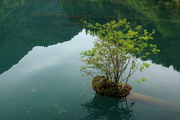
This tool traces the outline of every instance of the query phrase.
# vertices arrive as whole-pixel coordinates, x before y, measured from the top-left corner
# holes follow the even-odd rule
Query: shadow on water
[[[121,98],[104,97],[97,94],[95,94],[94,98],[90,99],[90,101],[81,104],[84,110],[85,110],[89,113],[88,114],[85,119],[88,120],[92,120],[96,119],[101,120],[140,120],[138,119],[147,120],[151,120],[155,118],[159,120],[179,120],[179,113],[180,107],[178,104],[172,103],[168,101],[148,96],[142,94],[134,93],[132,92],[130,95],[125,98]]]
[[[133,114],[133,110],[134,102],[129,103],[126,99],[116,99],[109,97],[103,97],[97,94],[90,100],[90,101],[83,104],[81,104],[84,109],[88,111],[89,115],[84,119],[89,120],[93,120],[97,119],[108,120],[135,120]]]

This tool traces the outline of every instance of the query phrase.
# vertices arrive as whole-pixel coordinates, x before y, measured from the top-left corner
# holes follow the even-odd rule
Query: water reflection
[[[135,120],[135,119],[133,115],[133,107],[135,103],[134,102],[128,103],[126,99],[117,99],[109,97],[103,97],[97,94],[95,94],[94,98],[92,98],[89,102],[83,103],[81,104],[84,109],[87,110],[88,114],[85,119],[88,120],[102,119],[103,120],[105,119],[110,120]]]
[[[180,47],[179,38],[179,30],[180,23],[179,25],[178,9],[174,9],[177,7],[172,7],[173,5],[168,8],[164,3],[159,4],[155,4],[147,0],[144,2],[137,0],[133,2],[126,1],[122,0],[122,1],[111,0],[111,2],[103,2],[84,0],[80,0],[72,2],[72,0],[54,0],[52,1],[48,0],[45,2],[42,0],[35,1],[31,0],[27,2],[22,0],[13,1],[13,2],[3,0],[2,8],[0,13],[0,57],[1,55],[0,64],[0,74],[9,69],[15,64],[30,51],[36,46],[47,46],[70,40],[72,38],[80,32],[84,28],[82,21],[86,20],[87,21],[93,23],[105,23],[108,21],[120,18],[127,18],[134,25],[142,25],[149,30],[156,29],[157,31],[154,37],[155,39],[153,44],[156,44],[161,51],[158,55],[154,56],[150,56],[148,59],[157,64],[161,64],[162,66],[169,67],[172,65],[175,70],[180,71],[180,64],[179,59],[180,57],[178,52]],[[145,5],[149,2],[151,6]],[[151,7],[154,5],[158,7]],[[138,5],[140,8],[136,8]]]
[[[167,9],[165,11],[159,7],[146,6],[143,4],[140,9],[133,7],[134,3],[138,4],[143,2],[139,2],[125,3],[119,5],[112,3],[98,3],[87,0],[78,0],[78,2],[72,2],[72,0],[40,0],[36,1],[32,0],[27,1],[21,0],[12,1],[2,0],[5,4],[1,4],[0,19],[0,74],[0,96],[1,113],[0,115],[2,120],[34,120],[47,119],[80,120],[84,118],[89,119],[93,118],[98,119],[128,119],[141,118],[138,120],[147,120],[147,112],[151,114],[148,120],[157,119],[158,114],[162,115],[162,110],[150,107],[136,102],[136,106],[126,101],[112,98],[101,97],[97,95],[92,98],[93,91],[88,90],[85,95],[80,95],[84,89],[83,83],[88,80],[79,75],[78,71],[81,65],[82,65],[78,58],[81,51],[92,48],[92,41],[94,38],[86,36],[85,30],[81,33],[79,33],[83,28],[82,20],[87,20],[92,23],[98,22],[103,23],[119,17],[126,18],[134,24],[140,24],[149,30],[157,28],[154,43],[162,50],[157,56],[150,56],[148,59],[153,61],[154,63],[163,65],[167,68],[152,64],[150,68],[142,74],[138,73],[130,79],[133,86],[133,91],[150,96],[178,103],[179,105],[180,95],[176,92],[180,90],[179,85],[180,78],[178,72],[174,72],[173,68],[180,71],[179,53],[180,49],[179,35],[179,16],[178,19],[173,18],[173,21],[170,20],[167,22],[163,16],[170,15],[176,16],[173,11],[169,14]],[[58,118],[50,113],[52,112],[47,112],[46,108],[55,108],[59,116],[59,110],[63,112]],[[138,84],[133,81],[143,77],[147,78],[146,82]],[[160,15],[154,17],[159,10]],[[164,118],[168,116],[170,112],[168,112]],[[81,107],[88,111],[82,110]],[[146,7],[146,10],[141,9]],[[169,19],[173,17],[168,16]],[[41,107],[42,102],[44,106]],[[57,105],[60,107],[55,107]]]
[[[11,68],[14,64],[16,64],[30,51],[36,46],[48,46],[53,45],[67,41],[68,41],[78,34],[78,33],[82,31],[82,26],[81,28],[72,23],[71,22],[64,12],[60,7],[56,0],[52,1],[45,1],[47,2],[40,1],[36,3],[32,1],[25,2],[25,0],[21,5],[21,0],[10,2],[3,0],[5,5],[1,8],[5,8],[0,13],[0,54],[1,57],[0,62],[0,74]],[[63,16],[59,16],[59,14],[63,14]],[[6,14],[6,16],[2,15]]]

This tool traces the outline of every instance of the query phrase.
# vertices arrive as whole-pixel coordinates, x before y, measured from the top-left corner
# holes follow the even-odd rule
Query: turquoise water
[[[0,75],[0,79],[1,113],[0,112],[1,119],[8,120],[34,120],[38,119],[53,120],[60,119],[64,120],[97,119],[127,119],[130,115],[129,119],[135,119],[148,120],[165,118],[162,115],[170,118],[174,116],[173,112],[177,111],[170,111],[167,113],[166,109],[155,107],[157,106],[149,106],[148,103],[140,103],[136,102],[132,107],[126,107],[125,101],[115,98],[102,97],[95,94],[91,87],[91,80],[80,76],[78,72],[80,67],[83,63],[79,59],[79,53],[83,50],[90,49],[93,45],[94,38],[86,34],[84,30],[69,41],[45,47],[36,46],[16,64],[7,71]],[[130,79],[130,83],[133,87],[133,91],[139,93],[173,102],[179,104],[180,95],[176,92],[180,90],[178,86],[179,78],[179,73],[175,72],[172,68],[166,68],[159,65],[152,64],[150,68],[143,73],[137,73]],[[143,76],[147,78],[147,82],[140,83],[133,82]],[[129,106],[134,102],[127,99],[127,103]],[[172,110],[170,105],[168,109]],[[133,109],[133,113],[129,111]],[[124,107],[120,106],[123,104]]]
[[[75,2],[57,1],[34,1],[25,2],[17,0],[17,4],[13,2],[5,3],[1,10],[5,13],[1,15],[0,27],[1,25],[0,40],[0,114],[0,120],[87,120],[172,120],[180,120],[180,95],[178,91],[180,91],[180,75],[178,71],[178,66],[179,62],[173,62],[179,57],[177,52],[175,56],[175,51],[178,51],[178,37],[174,38],[166,37],[162,35],[157,31],[155,42],[161,49],[161,53],[157,56],[151,58],[147,61],[151,64],[150,68],[142,73],[136,73],[130,78],[129,83],[133,88],[132,92],[137,93],[132,97],[128,97],[125,101],[117,98],[103,97],[96,94],[91,87],[91,79],[87,77],[81,77],[79,70],[83,64],[79,59],[79,52],[93,48],[93,40],[96,38],[86,33],[86,29],[80,21],[85,19],[94,22],[103,22],[118,18],[110,9],[120,9],[123,15],[129,12],[127,7],[123,6],[120,8],[115,5],[111,6],[106,3],[102,5],[98,5],[93,2],[91,7],[94,9],[95,13],[89,9],[89,5],[82,1],[78,3],[82,6],[80,8]],[[176,48],[174,52],[175,57],[170,58],[165,54],[167,50],[172,50]],[[143,77],[147,79],[147,82],[138,83],[135,81]],[[149,24],[149,21],[135,21],[135,17],[130,20]],[[171,47],[167,40],[171,40],[174,46]],[[147,28],[155,27],[150,24]],[[73,4],[73,9],[69,6]],[[79,8],[84,9],[79,11]],[[132,11],[133,15],[136,13]]]

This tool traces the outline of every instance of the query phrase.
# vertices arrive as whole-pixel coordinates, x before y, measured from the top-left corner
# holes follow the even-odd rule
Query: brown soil
[[[129,85],[127,85],[120,83],[116,84],[112,81],[107,79],[103,76],[96,76],[92,81],[92,87],[95,91],[97,93],[103,96],[119,97],[123,97],[127,96],[130,92],[130,90],[133,88]]]

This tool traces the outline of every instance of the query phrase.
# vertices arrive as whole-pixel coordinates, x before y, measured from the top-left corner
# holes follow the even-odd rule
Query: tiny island
[[[87,32],[90,34],[98,37],[94,42],[94,47],[90,50],[84,51],[80,53],[81,57],[81,61],[85,63],[85,65],[81,67],[80,71],[82,74],[82,76],[92,76],[92,87],[95,92],[103,96],[119,97],[123,97],[127,96],[132,88],[132,86],[128,85],[129,77],[133,75],[137,70],[142,72],[151,65],[141,60],[147,57],[148,55],[155,54],[161,50],[158,50],[156,45],[150,44],[149,40],[153,40],[152,36],[155,32],[154,30],[150,33],[140,25],[136,26],[137,27],[132,28],[130,23],[125,19],[116,21],[114,20],[102,25],[98,23],[94,25],[90,23],[84,22],[90,30]],[[146,81],[145,77],[137,80],[138,83],[142,81]],[[126,71],[126,75],[124,74]]]

